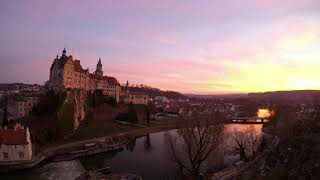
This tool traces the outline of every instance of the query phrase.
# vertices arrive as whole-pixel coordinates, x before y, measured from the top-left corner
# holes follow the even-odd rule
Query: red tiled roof
[[[119,85],[119,83],[115,77],[106,76],[102,77],[106,80],[107,80],[108,83],[112,85]]]
[[[26,130],[24,129],[16,129],[18,130],[10,129],[0,129],[0,145],[4,144],[7,145],[15,145],[28,144],[26,137]]]
[[[90,73],[89,76],[91,78],[99,80],[103,80],[107,81],[108,84],[113,85],[120,85],[116,78],[115,77],[107,76],[101,76],[94,74]]]

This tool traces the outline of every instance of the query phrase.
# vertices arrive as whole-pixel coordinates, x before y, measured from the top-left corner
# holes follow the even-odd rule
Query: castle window
[[[19,152],[19,158],[22,159],[24,158],[24,153],[23,152]]]
[[[4,152],[3,154],[3,158],[6,160],[10,158],[9,157],[8,153]]]

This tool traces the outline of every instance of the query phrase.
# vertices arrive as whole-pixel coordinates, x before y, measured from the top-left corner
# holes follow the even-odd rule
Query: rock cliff
[[[62,121],[67,121],[72,123],[68,123],[68,129],[72,129],[72,131],[76,130],[79,126],[81,121],[85,118],[87,111],[88,108],[86,103],[87,95],[88,95],[87,91],[83,90],[67,90],[65,91],[66,95],[65,98],[58,112],[58,119],[62,119]],[[69,127],[69,126],[73,126],[71,127]]]

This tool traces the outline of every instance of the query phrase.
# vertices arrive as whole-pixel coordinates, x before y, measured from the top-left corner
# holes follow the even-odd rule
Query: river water
[[[134,172],[140,175],[144,179],[160,180],[175,176],[176,172],[176,167],[174,162],[170,160],[168,153],[168,147],[165,142],[165,132],[151,133],[148,136],[140,137],[128,144],[128,145],[124,150],[98,154],[89,156],[74,160],[55,163],[49,163],[39,167],[23,171],[13,172],[14,173],[0,175],[1,180],[9,179],[40,180],[72,180],[77,177],[86,170],[93,170],[109,166],[111,167],[113,172]],[[261,134],[262,125],[260,124],[251,125],[245,124],[228,124],[225,128],[225,136],[226,142],[224,146],[223,165],[229,165],[239,160],[239,155],[232,153],[232,142],[229,138],[231,133],[236,129],[239,131],[244,131],[250,126],[254,127],[257,134]],[[177,130],[172,130],[169,132],[175,134]]]

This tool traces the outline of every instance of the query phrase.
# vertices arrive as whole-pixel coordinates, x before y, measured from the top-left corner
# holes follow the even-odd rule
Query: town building
[[[105,96],[106,95],[111,96],[115,98],[118,103],[119,101],[121,88],[119,83],[116,78],[109,76],[104,76],[102,68],[102,65],[100,57],[96,67],[96,71],[94,73],[90,73],[88,67],[87,69],[83,69],[80,63],[80,60],[73,59],[71,55],[67,56],[65,48],[61,56],[55,58],[53,63],[50,69],[50,77],[48,83],[49,88],[55,91],[62,91],[65,89],[79,89],[88,91],[101,90]]]
[[[27,115],[29,115],[29,114],[32,110],[34,106],[36,106],[39,102],[40,97],[28,96],[30,97],[23,97],[16,102],[17,104],[17,118],[19,118],[23,117]]]
[[[19,124],[15,124],[17,125],[12,129],[0,129],[0,162],[17,161],[31,160],[32,158],[32,146],[29,129],[23,127]]]
[[[26,116],[29,115],[33,108],[39,103],[40,97],[38,96],[17,96],[19,97],[10,98],[7,105],[8,115],[7,117],[9,121],[12,120],[21,118]]]
[[[149,101],[149,98],[147,94],[139,92],[128,92],[124,94],[123,93],[123,98],[124,104],[137,104],[148,105]]]
[[[164,102],[168,102],[168,98],[165,96],[155,96],[154,100],[157,101]]]

